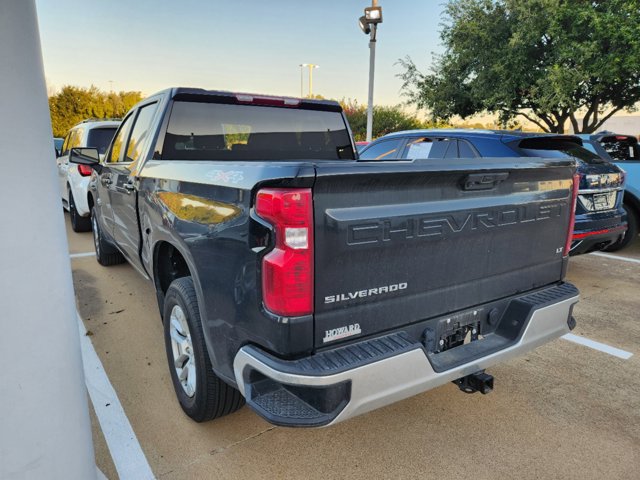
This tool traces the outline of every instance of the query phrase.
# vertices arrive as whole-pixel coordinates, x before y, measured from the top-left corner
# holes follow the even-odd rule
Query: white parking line
[[[630,358],[634,354],[596,341],[569,333],[561,337],[566,340],[600,351],[625,360]]]
[[[95,256],[95,252],[86,252],[82,253],[78,253],[70,254],[70,258],[77,258],[86,257]]]
[[[120,480],[156,479],[151,469],[114,389],[109,380],[98,356],[89,337],[86,335],[87,331],[78,313],[77,316],[78,326],[80,333],[80,339],[85,378],[85,382],[105,439]]]
[[[595,252],[590,254],[591,255],[597,256],[605,258],[623,261],[631,263],[635,263],[640,264],[640,259],[631,258],[627,257],[613,255],[599,252]]]

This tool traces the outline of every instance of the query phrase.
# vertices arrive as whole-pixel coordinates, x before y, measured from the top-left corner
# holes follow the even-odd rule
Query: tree
[[[429,110],[434,118],[447,119],[456,114],[464,118],[479,112],[499,113],[502,123],[522,116],[548,132],[563,133],[566,121],[570,122],[575,132],[595,132],[612,115],[624,109],[631,111],[640,99],[640,0],[450,0],[445,9],[443,29],[441,35],[446,53],[437,57],[429,74],[421,73],[409,56],[399,62],[405,70],[399,76],[404,80],[403,89],[410,103]]]
[[[142,99],[141,92],[132,91],[130,92],[108,93],[101,91],[96,87],[85,88],[70,86],[64,86],[59,92],[49,98],[49,105],[53,132],[54,136],[61,137],[65,135],[71,127],[88,118],[100,119],[107,118],[122,118],[130,108]]]
[[[373,125],[372,137],[376,138],[392,132],[422,128],[427,128],[443,125],[430,122],[425,122],[416,117],[404,111],[398,104],[397,106],[374,106]],[[343,100],[341,103],[344,112],[349,122],[354,137],[356,141],[364,141],[366,137],[367,106],[359,104],[355,101],[348,100],[348,101]]]

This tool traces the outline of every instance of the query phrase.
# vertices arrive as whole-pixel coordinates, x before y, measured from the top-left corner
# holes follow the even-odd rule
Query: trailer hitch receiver
[[[480,392],[484,394],[490,393],[493,389],[494,379],[492,375],[486,373],[482,370],[453,381],[464,393],[471,393]]]

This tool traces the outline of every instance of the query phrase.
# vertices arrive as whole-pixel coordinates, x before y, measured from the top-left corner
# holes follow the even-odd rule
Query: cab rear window
[[[637,140],[633,137],[619,135],[615,135],[617,136],[603,137],[600,142],[605,151],[609,154],[614,161],[636,160],[640,160],[640,149]]]
[[[330,160],[355,158],[348,130],[340,112],[252,105],[223,104],[176,101],[173,105],[162,151],[162,158],[174,160],[288,160],[320,159]]]
[[[87,146],[89,147],[98,148],[99,154],[103,155],[109,145],[115,134],[117,127],[108,127],[94,128],[89,130],[87,140]]]

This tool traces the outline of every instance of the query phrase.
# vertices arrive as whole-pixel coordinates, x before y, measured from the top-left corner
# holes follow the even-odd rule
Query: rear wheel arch
[[[632,207],[631,208],[634,212],[636,220],[640,220],[640,199],[633,194],[628,191],[625,191],[623,199],[623,203],[628,207]]]
[[[179,278],[190,276],[193,279],[196,290],[199,294],[199,285],[197,273],[185,252],[173,243],[165,240],[160,240],[154,245],[152,258],[153,264],[152,273],[160,310],[162,313],[164,306],[164,298],[169,287],[173,281]]]
[[[195,291],[198,307],[203,326],[204,339],[213,368],[217,372],[220,364],[220,360],[212,346],[209,338],[210,332],[205,326],[207,317],[206,305],[201,287],[197,270],[191,258],[185,250],[170,240],[162,239],[155,243],[153,249],[153,260],[152,273],[160,315],[164,322],[166,304],[165,299],[170,285],[176,280],[181,278],[190,277]]]

